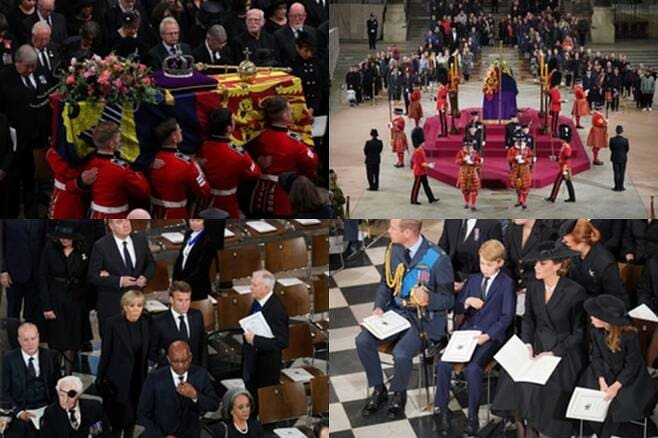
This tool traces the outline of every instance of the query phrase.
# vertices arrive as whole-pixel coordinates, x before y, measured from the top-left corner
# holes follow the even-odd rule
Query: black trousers
[[[614,189],[620,189],[624,188],[624,182],[626,162],[621,163],[613,162],[614,182]]]
[[[564,174],[561,172],[559,172],[554,183],[551,193],[551,197],[554,202],[557,198],[562,181],[564,181],[567,187],[568,194],[570,199],[575,201],[575,193],[571,179],[564,178]]]
[[[376,32],[374,33],[370,33],[368,34],[369,44],[369,49],[377,50],[376,49],[376,36],[377,36]]]
[[[20,212],[21,196],[21,191],[23,196],[24,214],[26,218],[33,218],[38,216],[36,187],[35,172],[35,165],[32,150],[22,150],[14,156],[13,168],[7,176],[7,182],[6,205],[5,210],[8,218],[17,218]]]
[[[420,186],[421,184],[429,201],[431,202],[435,199],[428,183],[428,180],[426,175],[415,176],[414,183],[412,187],[411,198],[411,202],[417,202]]]
[[[378,190],[379,180],[379,173],[380,163],[366,163],[366,174],[370,190]]]

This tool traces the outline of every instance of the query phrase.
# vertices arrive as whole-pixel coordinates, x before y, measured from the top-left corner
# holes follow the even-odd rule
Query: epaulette
[[[129,164],[128,162],[118,158],[112,158],[111,161],[111,163],[121,167],[124,168],[128,168]]]
[[[302,140],[300,136],[296,133],[294,132],[288,131],[288,136],[299,142],[302,142]]]
[[[176,158],[177,158],[184,161],[188,163],[192,161],[191,157],[181,152],[176,152],[175,154]]]
[[[232,143],[229,143],[229,148],[242,155],[245,153],[245,152],[243,147]]]

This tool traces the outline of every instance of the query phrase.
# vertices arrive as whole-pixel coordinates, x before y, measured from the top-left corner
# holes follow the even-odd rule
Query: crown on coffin
[[[192,56],[179,53],[177,54],[166,57],[163,62],[163,70],[165,77],[174,78],[185,78],[193,76],[193,69],[194,59]]]

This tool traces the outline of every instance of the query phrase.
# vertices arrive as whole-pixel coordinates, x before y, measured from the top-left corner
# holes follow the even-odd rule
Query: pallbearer
[[[517,191],[517,202],[514,207],[521,206],[523,210],[527,208],[527,198],[529,189],[532,183],[532,175],[533,151],[527,147],[523,137],[519,136],[516,140],[514,146],[508,150],[507,158],[510,166],[510,180],[511,186]]]
[[[472,143],[465,141],[463,144],[463,149],[458,152],[456,156],[456,162],[460,167],[458,173],[457,187],[459,187],[463,193],[465,204],[464,209],[470,208],[472,211],[476,211],[476,206],[477,194],[480,187],[480,180],[479,169],[482,164],[483,160],[478,152],[473,149]]]

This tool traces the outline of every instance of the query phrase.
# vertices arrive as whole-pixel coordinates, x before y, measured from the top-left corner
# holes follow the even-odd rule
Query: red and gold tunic
[[[589,133],[587,140],[587,145],[593,148],[599,148],[599,149],[607,147],[608,138],[607,129],[607,122],[603,116],[598,112],[594,112],[592,119],[592,126]]]
[[[423,117],[423,111],[422,106],[420,101],[421,97],[420,90],[416,89],[411,93],[410,100],[412,101],[409,103],[408,110],[408,118],[418,121]]]
[[[508,150],[507,157],[511,169],[510,176],[510,183],[513,188],[517,190],[525,190],[529,189],[532,183],[532,175],[531,170],[533,157],[533,153],[531,149],[525,146],[523,150],[515,145]],[[518,161],[520,157],[521,162]]]
[[[395,153],[405,152],[408,148],[408,142],[406,134],[404,130],[405,126],[404,118],[400,117],[396,117],[393,121],[391,125],[391,141],[392,151]]]
[[[463,150],[458,151],[456,155],[456,162],[460,167],[458,173],[457,186],[463,191],[469,191],[478,190],[480,187],[480,178],[478,170],[482,162],[482,160],[478,152],[474,150],[469,153]],[[468,161],[469,154],[471,159],[469,164]]]

